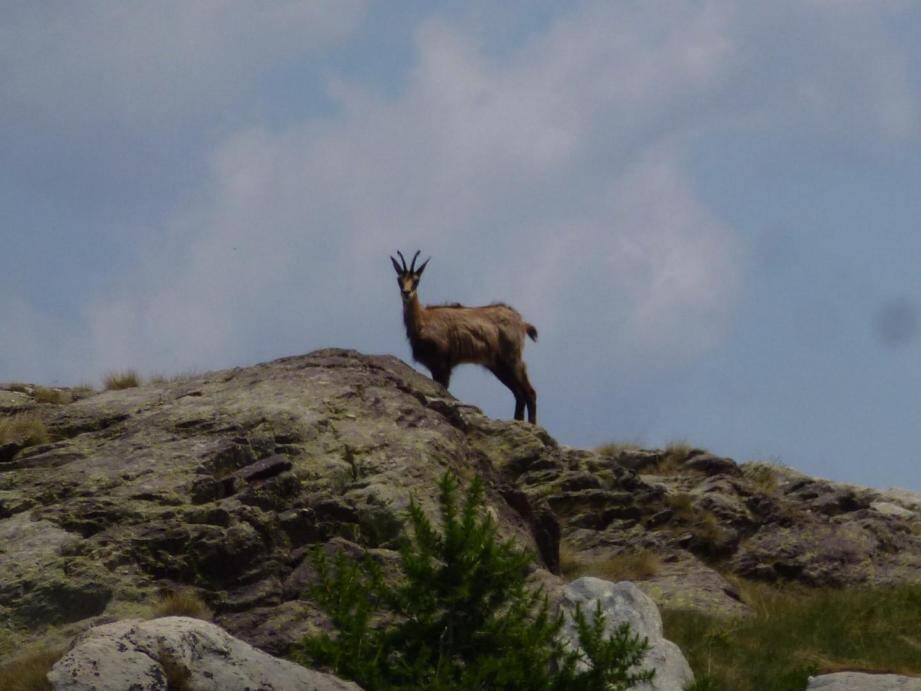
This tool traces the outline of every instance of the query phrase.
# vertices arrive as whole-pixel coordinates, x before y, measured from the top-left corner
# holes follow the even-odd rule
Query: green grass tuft
[[[755,612],[753,616],[732,620],[725,620],[695,611],[663,611],[666,637],[678,644],[688,658],[697,678],[693,691],[803,691],[810,674],[827,673],[849,669],[912,675],[921,674],[921,583],[888,587],[835,590],[780,589],[762,585],[743,587],[743,597]]]

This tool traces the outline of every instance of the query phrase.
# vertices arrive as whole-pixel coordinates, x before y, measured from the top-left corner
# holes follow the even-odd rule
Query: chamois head
[[[402,263],[402,267],[392,256],[390,258],[398,276],[398,284],[400,288],[403,301],[408,302],[412,300],[415,295],[422,274],[427,264],[431,258],[427,259],[417,268],[415,268],[415,262],[421,251],[417,250],[408,269],[404,258],[401,252],[396,251]]]

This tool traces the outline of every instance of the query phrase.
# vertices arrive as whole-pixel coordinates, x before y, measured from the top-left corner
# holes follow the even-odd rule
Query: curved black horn
[[[421,250],[417,250],[413,257],[409,270],[411,274],[415,272],[415,263],[417,258],[421,252]]]
[[[424,270],[429,261],[430,261],[431,257],[428,257],[416,270],[416,274],[420,276]]]
[[[403,273],[408,273],[409,271],[407,268],[405,259],[401,252],[398,249],[397,253],[400,258],[402,262],[402,265]]]

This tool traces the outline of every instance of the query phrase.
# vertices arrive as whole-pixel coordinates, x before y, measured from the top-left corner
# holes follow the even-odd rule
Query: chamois
[[[397,274],[402,297],[404,322],[414,359],[429,369],[434,380],[447,388],[453,367],[463,363],[479,364],[490,370],[515,396],[515,420],[523,420],[526,406],[529,422],[536,424],[536,393],[529,381],[522,355],[525,333],[533,340],[537,341],[537,329],[510,306],[500,303],[477,307],[468,307],[456,304],[422,306],[418,300],[417,290],[421,275],[431,258],[427,259],[416,269],[414,264],[421,251],[416,252],[408,269],[402,253],[398,252],[402,265],[390,257]]]

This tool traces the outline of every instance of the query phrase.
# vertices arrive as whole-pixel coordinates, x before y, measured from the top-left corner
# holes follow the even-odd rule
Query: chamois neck
[[[422,325],[423,313],[423,309],[419,301],[417,294],[414,294],[412,298],[403,304],[404,320],[408,336],[411,340],[414,334],[418,333]]]

